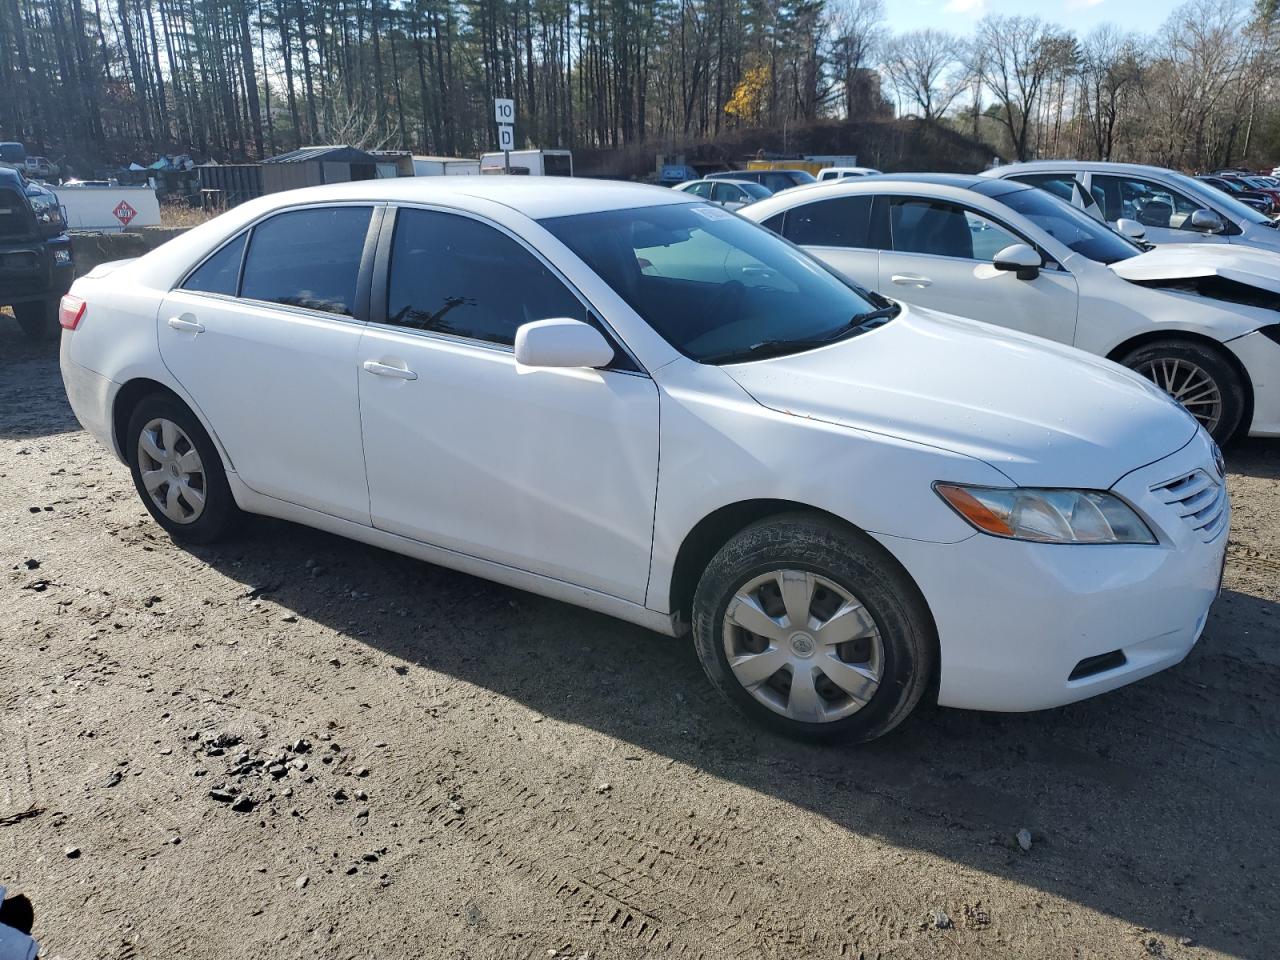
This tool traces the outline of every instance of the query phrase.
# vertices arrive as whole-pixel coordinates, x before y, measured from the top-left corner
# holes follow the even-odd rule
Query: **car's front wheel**
[[[741,531],[716,554],[699,581],[693,604],[694,639],[702,664],[713,684],[748,716],[791,735],[812,739],[866,741],[885,734],[907,717],[925,692],[936,669],[937,643],[932,620],[915,585],[883,548],[855,530],[821,516],[796,513],[764,520]]]
[[[1184,340],[1162,340],[1146,344],[1119,358],[1121,363],[1146,377],[1184,406],[1219,444],[1225,444],[1239,428],[1246,406],[1245,388],[1238,373],[1220,353],[1210,347]]]
[[[13,304],[12,309],[18,324],[28,339],[38,342],[51,340],[59,330],[58,317],[59,300],[43,300]]]
[[[192,543],[208,543],[219,539],[232,530],[242,517],[229,488],[218,451],[197,418],[178,398],[167,394],[153,394],[141,400],[130,416],[125,443],[135,487],[151,515],[175,540]]]

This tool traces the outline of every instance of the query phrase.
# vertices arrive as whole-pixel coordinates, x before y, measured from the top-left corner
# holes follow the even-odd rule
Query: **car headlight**
[[[996,488],[938,483],[933,485],[938,495],[963,518],[981,532],[1004,538],[1049,543],[1104,544],[1108,543],[1155,544],[1157,540],[1148,527],[1130,506],[1112,493],[1088,490],[1016,488]]]

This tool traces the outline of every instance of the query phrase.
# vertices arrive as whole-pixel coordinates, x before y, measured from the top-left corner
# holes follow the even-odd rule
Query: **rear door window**
[[[998,251],[1009,245],[1026,242],[978,213],[949,202],[907,197],[893,197],[890,206],[890,225],[893,251],[987,261],[991,261]]]
[[[793,208],[788,212],[784,234],[786,238],[799,245],[857,248],[868,248],[872,246],[869,237],[869,227],[873,198],[870,194],[829,199]]]
[[[359,273],[371,215],[371,207],[346,206],[289,210],[254,226],[244,267],[240,295],[244,298],[299,307],[346,316],[354,316]]]

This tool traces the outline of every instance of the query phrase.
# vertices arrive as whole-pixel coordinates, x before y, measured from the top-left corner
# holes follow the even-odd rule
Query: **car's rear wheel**
[[[699,657],[713,685],[748,716],[785,733],[809,739],[867,741],[883,735],[906,718],[926,690],[936,668],[937,644],[931,617],[914,584],[880,546],[854,530],[819,515],[791,514],[764,520],[741,531],[717,553],[702,576],[693,601],[693,631]]]
[[[51,340],[59,330],[58,317],[59,300],[42,300],[13,304],[12,309],[16,320],[27,338],[39,342]]]
[[[1188,341],[1166,340],[1145,344],[1120,358],[1121,363],[1146,377],[1184,406],[1219,444],[1226,443],[1238,429],[1246,407],[1246,395],[1244,385],[1235,369],[1220,353],[1209,347]]]
[[[136,489],[153,518],[176,540],[194,543],[213,542],[230,532],[242,517],[228,485],[219,454],[200,422],[179,399],[165,394],[153,394],[142,399],[131,414],[124,443]]]

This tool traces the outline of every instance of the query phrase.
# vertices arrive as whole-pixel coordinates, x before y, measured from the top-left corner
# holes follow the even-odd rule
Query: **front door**
[[[363,324],[357,317],[357,289],[372,209],[368,204],[293,209],[270,217],[226,243],[165,299],[158,318],[159,344],[164,363],[197,404],[223,446],[239,479],[256,492],[367,525],[369,517],[357,394],[356,357]]]
[[[390,264],[384,288],[375,282],[374,319],[360,343],[360,402],[373,524],[380,529],[641,603],[644,599],[651,544],[658,457],[658,396],[655,384],[619,351],[617,369],[543,369],[518,366],[512,351],[516,328],[529,321],[561,317],[589,320],[588,309],[554,272],[517,240],[491,224],[461,214],[402,207],[390,224]]]
[[[1072,274],[1049,262],[1034,280],[1022,280],[1013,272],[994,269],[992,259],[1000,249],[1028,241],[986,216],[962,205],[934,199],[902,196],[890,198],[890,246],[879,255],[879,290],[888,296],[921,306],[1026,332],[1069,345],[1074,342],[1079,290]]]

